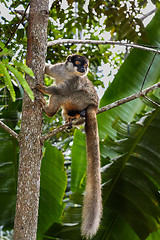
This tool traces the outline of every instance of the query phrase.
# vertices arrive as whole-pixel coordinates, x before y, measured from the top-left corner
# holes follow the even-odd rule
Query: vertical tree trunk
[[[14,240],[35,240],[37,232],[38,213],[39,201],[40,177],[40,170],[42,154],[42,147],[40,139],[41,137],[42,115],[42,111],[39,103],[35,102],[33,103],[25,93],[24,95],[22,113],[22,119],[19,145],[20,149],[19,158],[19,172],[17,194],[16,212],[15,216],[14,233]],[[43,83],[44,67],[47,45],[47,28],[49,12],[48,10],[49,2],[48,0],[31,0],[30,5],[29,21],[28,32],[27,55],[27,65],[32,68],[35,75],[35,80],[26,75],[26,78],[29,84],[32,89],[35,87],[36,83]],[[35,96],[39,93],[35,92]]]

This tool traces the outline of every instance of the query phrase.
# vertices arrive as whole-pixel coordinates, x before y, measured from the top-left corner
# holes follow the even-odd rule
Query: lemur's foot
[[[35,89],[39,90],[40,92],[42,89],[43,85],[39,84],[36,84]]]
[[[68,116],[67,121],[66,119],[66,123],[72,123],[73,120],[80,118],[80,114],[78,113],[74,116]]]
[[[80,114],[77,113],[75,116],[68,116],[67,120],[64,122],[69,123],[68,129],[71,129],[72,128],[72,124],[74,120],[80,118]]]

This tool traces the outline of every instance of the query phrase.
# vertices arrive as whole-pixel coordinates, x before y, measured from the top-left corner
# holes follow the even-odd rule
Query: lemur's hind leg
[[[47,103],[45,99],[44,98],[44,97],[37,98],[37,99],[41,104],[43,109],[47,116],[51,117],[54,116],[60,107],[61,106],[60,104],[59,97],[55,96],[57,95],[54,96],[52,95],[49,100],[49,103]]]

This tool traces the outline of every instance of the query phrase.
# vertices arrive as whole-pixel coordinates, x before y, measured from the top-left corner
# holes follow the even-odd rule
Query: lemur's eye
[[[87,67],[87,63],[86,64],[85,62],[84,67]]]
[[[75,62],[77,66],[80,62],[78,61],[77,61]]]

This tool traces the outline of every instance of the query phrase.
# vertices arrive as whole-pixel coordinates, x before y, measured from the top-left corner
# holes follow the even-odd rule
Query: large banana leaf
[[[45,152],[44,156],[42,160],[41,173],[40,196],[39,216],[38,229],[38,234],[37,238],[38,240],[43,239],[44,234],[54,222],[60,222],[60,219],[65,206],[65,205],[62,201],[66,186],[67,181],[66,176],[64,169],[64,159],[62,153],[50,144],[51,143],[46,142],[45,145]]]
[[[141,50],[137,49],[133,49],[125,61],[120,68],[114,80],[110,85],[106,91],[100,102],[100,107],[104,106],[117,100],[135,93],[140,91],[142,84],[148,68],[154,55],[154,53]],[[112,137],[116,136],[116,131],[112,128],[112,124],[115,119],[119,116],[124,120],[128,122],[133,121],[135,113],[139,112],[145,107],[142,102],[138,99],[119,107],[103,113],[98,115],[99,133],[101,138],[105,138],[106,134],[108,134]],[[139,41],[142,44],[146,45],[160,46],[160,9],[153,19],[146,28],[145,32],[146,40],[145,42]],[[160,55],[157,55],[150,70],[144,86],[144,88],[152,85],[158,81],[160,76]]]
[[[84,192],[84,183],[86,167],[86,151],[85,136],[80,130],[76,130],[74,134],[74,139],[72,149],[72,159],[76,159],[76,161],[72,161],[71,168],[71,189],[74,193],[78,188],[79,191],[83,190]],[[77,154],[77,147],[79,150],[79,154]],[[77,175],[74,175],[75,174]]]
[[[16,141],[3,130],[0,129],[0,225],[8,225],[13,226],[14,213],[15,209],[16,195],[16,172],[17,158],[16,149],[17,145]]]
[[[102,232],[101,239],[104,239],[103,236],[111,235],[107,227],[117,222],[121,216],[131,227],[139,237],[141,239],[145,239],[151,232],[159,229],[160,217],[160,195],[159,191],[160,181],[160,127],[159,123],[160,121],[160,108],[149,113],[139,121],[131,126],[132,131],[129,136],[109,146],[119,153],[119,157],[112,160],[112,163],[103,167],[103,179],[105,183],[103,190],[103,197],[105,213],[104,220],[104,228],[100,231]],[[112,219],[112,223],[106,217],[111,210],[115,213],[115,218]],[[124,126],[119,126],[120,135],[124,130]],[[126,126],[126,134],[127,132],[127,124]],[[105,239],[111,239],[106,237]],[[118,239],[121,240],[120,236]]]

